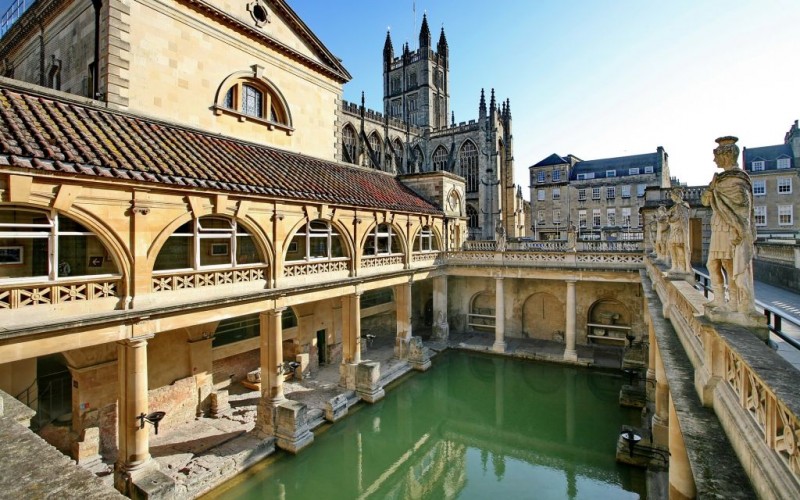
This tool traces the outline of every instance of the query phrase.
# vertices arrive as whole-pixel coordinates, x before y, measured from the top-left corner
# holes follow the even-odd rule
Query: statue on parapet
[[[687,278],[691,277],[690,248],[689,230],[690,208],[687,202],[683,200],[684,193],[682,187],[676,187],[670,190],[670,196],[673,202],[673,206],[669,209],[668,214],[669,233],[668,240],[668,251],[671,263],[671,267],[668,274],[673,277]]]
[[[723,172],[715,173],[711,182],[702,195],[701,202],[712,209],[711,226],[711,238],[709,244],[707,266],[710,276],[714,299],[706,305],[706,315],[715,320],[758,326],[764,326],[764,318],[755,308],[752,263],[756,234],[753,215],[753,204],[752,185],[749,175],[738,167],[739,150],[736,137],[728,136],[715,139],[719,146],[714,149],[714,162]],[[725,279],[729,288],[727,298],[725,292]]]
[[[667,264],[669,257],[668,249],[669,221],[669,215],[665,205],[659,205],[655,215],[656,227],[656,235],[655,248],[657,260]]]
[[[502,222],[498,221],[496,227],[497,238],[496,251],[501,252],[505,252],[507,244],[506,239],[506,232]]]
[[[566,251],[571,252],[576,252],[577,240],[577,233],[575,225],[572,223],[570,223],[567,229]]]

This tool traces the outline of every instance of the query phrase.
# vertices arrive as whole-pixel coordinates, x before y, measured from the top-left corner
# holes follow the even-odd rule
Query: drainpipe
[[[94,32],[94,62],[92,79],[93,77],[93,86],[91,98],[93,99],[97,99],[99,95],[99,78],[100,38],[100,16],[102,4],[102,0],[92,0],[95,15]]]

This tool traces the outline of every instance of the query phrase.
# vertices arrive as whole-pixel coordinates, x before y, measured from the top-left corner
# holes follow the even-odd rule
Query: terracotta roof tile
[[[394,177],[381,173],[167,124],[125,113],[111,111],[0,87],[0,164],[33,169],[174,185],[198,187],[259,194],[296,200],[346,204],[358,207],[421,213],[442,213],[438,208],[418,196]]]

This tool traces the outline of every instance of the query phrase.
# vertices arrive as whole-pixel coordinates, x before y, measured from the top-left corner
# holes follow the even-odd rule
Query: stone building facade
[[[777,238],[800,239],[800,223],[798,209],[800,202],[800,131],[796,120],[785,135],[783,144],[768,146],[743,148],[743,168],[751,177],[753,184],[754,205],[755,209],[754,217],[757,232],[760,238]]]
[[[574,225],[581,240],[640,238],[645,223],[640,216],[640,210],[645,204],[645,190],[650,187],[667,188],[671,185],[667,153],[660,145],[654,153],[584,161],[572,155],[564,157],[554,154],[529,167],[530,174],[532,217],[536,239],[553,240],[565,239],[568,226]]]

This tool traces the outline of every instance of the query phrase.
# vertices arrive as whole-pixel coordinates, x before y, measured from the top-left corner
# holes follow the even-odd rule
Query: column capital
[[[569,279],[564,279],[564,282],[567,283],[568,287],[570,285],[574,286],[578,280],[576,279],[578,278],[567,278]]]
[[[266,314],[270,316],[279,316],[288,308],[285,306],[281,307],[277,307],[273,309],[265,311],[263,311],[259,314]]]
[[[147,345],[147,340],[154,338],[156,334],[147,334],[145,335],[141,335],[134,337],[117,341],[117,343],[127,347],[141,347]]]

